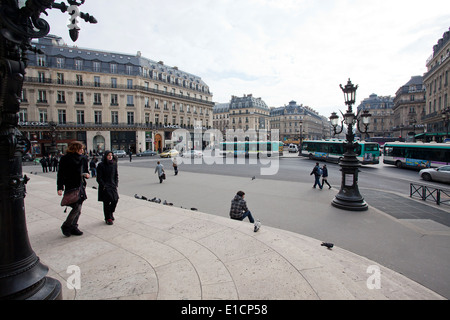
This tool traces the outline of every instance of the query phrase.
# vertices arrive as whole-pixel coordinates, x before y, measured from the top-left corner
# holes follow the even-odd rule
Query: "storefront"
[[[52,143],[54,138],[56,144],[58,153],[63,154],[65,153],[69,144],[74,141],[80,141],[85,144],[87,143],[86,135],[86,131],[67,131],[63,128],[57,126],[53,127],[49,123],[29,122],[19,122],[19,129],[22,133],[31,143],[31,148],[29,152],[34,156],[39,157],[50,154]]]
[[[112,151],[117,150],[124,150],[127,152],[131,151],[134,154],[136,154],[136,132],[132,131],[120,131],[114,132],[115,131],[111,132],[111,147]]]

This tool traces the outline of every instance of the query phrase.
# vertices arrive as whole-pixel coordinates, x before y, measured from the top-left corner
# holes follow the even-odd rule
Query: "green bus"
[[[412,143],[390,142],[385,144],[384,149],[384,163],[394,165],[399,168],[406,167],[419,169],[437,167],[444,165],[448,165],[450,162],[450,143]]]
[[[234,157],[243,156],[248,157],[252,155],[253,156],[259,157],[263,155],[268,157],[275,156],[279,156],[283,154],[283,143],[279,141],[244,141],[242,142],[236,141],[234,142],[224,142],[220,143],[220,151],[222,156],[236,156]]]
[[[339,139],[330,139],[328,140],[306,140],[302,143],[301,154],[299,155],[312,159],[330,162],[334,162],[339,163],[346,151],[345,148],[346,141]],[[374,142],[357,141],[356,143],[355,152],[361,164],[379,164],[381,153],[379,144]]]

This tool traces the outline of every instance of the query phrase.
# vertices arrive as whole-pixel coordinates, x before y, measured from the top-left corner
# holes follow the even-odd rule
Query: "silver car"
[[[450,183],[450,165],[445,165],[437,168],[433,168],[423,169],[419,172],[420,177],[425,180],[428,181],[434,181],[439,182]]]
[[[122,150],[116,150],[114,152],[113,150],[113,154],[117,157],[120,158],[126,157],[127,155],[126,151]]]

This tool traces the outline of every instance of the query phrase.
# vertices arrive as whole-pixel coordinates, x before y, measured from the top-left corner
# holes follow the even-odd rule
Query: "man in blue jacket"
[[[322,169],[320,167],[319,163],[317,162],[315,167],[314,167],[312,172],[309,174],[312,175],[314,174],[315,178],[315,182],[313,188],[317,188],[316,187],[317,184],[322,191],[323,187],[320,182],[320,178],[322,174]]]

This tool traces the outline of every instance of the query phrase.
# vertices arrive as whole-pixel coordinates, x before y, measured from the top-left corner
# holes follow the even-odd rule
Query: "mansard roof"
[[[64,43],[61,37],[53,35],[49,35],[45,37],[32,42],[33,45],[43,51],[47,56],[54,57],[60,57],[68,59],[78,59],[86,61],[93,61],[107,63],[114,63],[124,65],[137,66],[136,71],[140,67],[158,71],[158,72],[194,82],[202,85],[208,87],[200,77],[178,69],[178,67],[173,67],[167,66],[161,61],[157,62],[142,56],[140,51],[135,55],[123,53],[105,51],[96,49],[80,48],[76,46],[71,47]],[[30,58],[30,65],[35,65],[35,61]],[[33,55],[31,52],[30,57]]]

